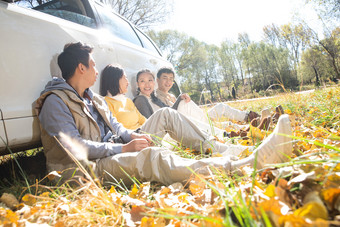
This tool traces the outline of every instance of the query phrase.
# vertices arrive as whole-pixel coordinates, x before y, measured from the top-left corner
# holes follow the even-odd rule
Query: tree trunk
[[[316,81],[315,85],[318,87],[320,86],[320,80],[317,70],[315,66],[312,67],[315,73]]]

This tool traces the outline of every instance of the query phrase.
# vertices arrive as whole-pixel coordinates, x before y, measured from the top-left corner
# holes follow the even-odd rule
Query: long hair
[[[115,66],[110,64],[105,67],[101,73],[101,74],[100,95],[105,96],[110,92],[111,95],[114,96],[121,93],[120,87],[119,85],[119,81],[123,76],[124,74],[124,70],[119,66]]]
[[[155,79],[155,77],[153,73],[148,69],[143,69],[139,71],[138,72],[136,76],[136,82],[138,83],[139,76],[144,73],[151,75],[153,78],[154,81]],[[151,94],[151,99],[153,102],[159,99],[155,96],[155,92],[154,90]],[[140,93],[140,89],[138,86],[137,91],[137,95],[141,94]]]

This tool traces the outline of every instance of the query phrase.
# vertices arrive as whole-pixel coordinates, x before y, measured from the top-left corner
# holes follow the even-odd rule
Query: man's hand
[[[146,134],[142,134],[133,132],[131,135],[131,138],[134,139],[146,139],[149,143],[150,147],[153,143],[152,142],[152,139],[150,135]]]
[[[191,100],[190,96],[186,93],[185,93],[181,95],[181,99],[185,101],[187,103],[191,101]]]
[[[149,147],[149,143],[146,139],[142,138],[137,138],[139,139],[134,139],[128,143],[123,145],[122,148],[122,153],[129,152],[137,152],[145,148]]]

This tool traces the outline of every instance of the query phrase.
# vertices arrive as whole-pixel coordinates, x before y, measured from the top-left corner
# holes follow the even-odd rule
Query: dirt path
[[[267,97],[268,96],[264,97],[248,99],[236,100],[222,102],[226,104],[227,103],[231,103],[244,102],[260,100],[269,99],[277,97],[278,96],[269,96]],[[315,91],[315,89],[311,89],[311,90],[302,91],[298,92],[295,92],[295,94],[307,94]],[[203,107],[208,107],[213,105],[216,103],[212,103],[212,104],[199,105]]]

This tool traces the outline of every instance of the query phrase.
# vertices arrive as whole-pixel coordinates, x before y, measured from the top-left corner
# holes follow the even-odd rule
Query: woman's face
[[[128,88],[129,82],[127,76],[126,77],[125,72],[122,77],[119,80],[119,84],[120,94],[126,94],[128,92]]]
[[[142,73],[141,75],[140,73],[137,83],[138,87],[140,90],[140,91],[142,94],[147,96],[150,97],[152,92],[154,91],[154,87],[155,83],[154,78],[151,74],[147,73]]]

